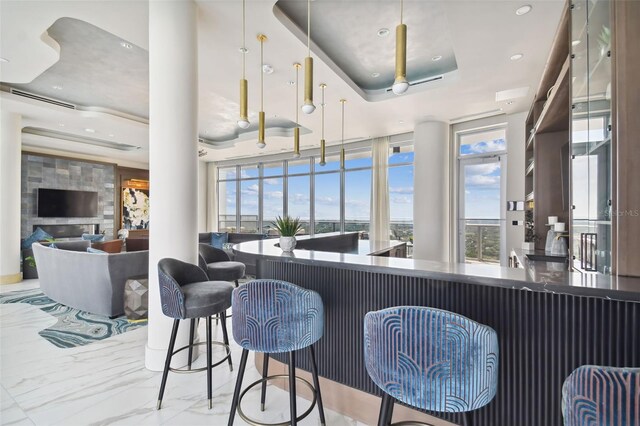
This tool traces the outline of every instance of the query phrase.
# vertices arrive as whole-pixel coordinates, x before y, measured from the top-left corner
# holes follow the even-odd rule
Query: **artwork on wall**
[[[122,199],[122,224],[124,229],[149,229],[149,191],[145,189],[123,188]]]

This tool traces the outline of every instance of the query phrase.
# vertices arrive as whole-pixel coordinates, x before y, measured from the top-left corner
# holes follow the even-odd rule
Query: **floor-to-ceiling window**
[[[218,172],[218,230],[228,232],[235,232],[237,225],[237,182],[237,167],[228,167],[220,168]]]
[[[318,156],[287,160],[266,160],[260,163],[219,166],[218,182],[219,212],[218,223],[220,231],[259,232],[275,236],[273,224],[277,216],[286,215],[301,218],[303,233],[360,232],[362,238],[367,238],[370,226],[372,162],[370,145],[346,150],[345,170],[340,169],[339,155],[335,153],[327,154],[326,165],[320,166]],[[393,148],[389,160],[390,205],[391,213],[391,237],[410,242],[413,234],[413,154],[411,145]]]
[[[504,204],[505,182],[502,174],[507,170],[504,166],[506,159],[506,129],[501,127],[458,134],[458,165],[459,169],[458,226],[459,237],[458,244],[458,257],[460,262],[473,263],[500,263],[506,231],[505,226]]]
[[[391,238],[404,241],[413,244],[413,204],[414,182],[414,154],[412,145],[404,145],[400,146],[390,146],[388,177],[389,187],[390,221],[390,226]]]

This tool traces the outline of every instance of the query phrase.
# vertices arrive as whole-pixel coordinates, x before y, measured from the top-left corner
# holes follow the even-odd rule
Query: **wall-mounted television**
[[[38,190],[37,205],[38,217],[96,217],[98,208],[98,192],[39,188]]]

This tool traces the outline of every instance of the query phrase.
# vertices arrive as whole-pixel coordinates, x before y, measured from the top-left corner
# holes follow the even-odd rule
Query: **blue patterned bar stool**
[[[495,395],[497,386],[499,350],[496,332],[491,328],[454,313],[438,309],[422,307],[395,307],[367,313],[364,321],[365,361],[367,372],[375,384],[384,391],[378,422],[378,426],[388,426],[391,421],[395,400],[416,408],[437,412],[450,412],[465,413],[465,423],[469,425],[470,419],[467,413],[488,404]],[[401,422],[400,424],[417,424],[414,422]]]
[[[226,326],[226,320],[225,311],[231,306],[231,297],[234,286],[230,283],[221,281],[209,281],[207,275],[199,266],[169,258],[159,260],[158,265],[161,305],[163,314],[174,319],[174,321],[166,358],[157,405],[160,410],[169,371],[180,372],[186,372],[207,371],[207,390],[209,409],[212,409],[212,368],[228,360],[230,370],[232,370],[231,354]],[[201,344],[205,344],[207,349],[207,363],[205,367],[191,370],[191,360],[195,322],[199,318],[206,318],[206,342]],[[191,319],[190,341],[187,346],[174,350],[179,324],[182,319]],[[211,330],[211,316],[219,314],[221,318],[224,343],[212,341]],[[175,369],[170,367],[172,357],[177,353],[189,348],[189,363],[187,369]],[[226,356],[216,363],[212,363],[212,344],[223,346],[226,351]]]
[[[233,338],[243,349],[228,424],[233,425],[236,410],[243,420],[253,425],[294,425],[310,414],[317,402],[321,424],[325,422],[313,344],[322,337],[324,326],[324,310],[321,298],[317,293],[283,281],[261,279],[248,282],[233,291],[232,304],[234,313],[233,328]],[[247,417],[241,409],[242,398],[253,387],[262,383],[261,408],[264,412],[266,381],[279,377],[289,377],[290,410],[291,420],[283,423],[264,424]],[[243,377],[249,350],[264,353],[263,378],[251,384],[241,393]],[[295,376],[295,367],[296,351],[309,347],[310,361],[314,385],[301,378]],[[281,375],[267,376],[269,354],[289,352],[289,375]],[[313,393],[313,400],[308,410],[297,417],[296,402],[296,380],[302,381]]]
[[[614,426],[640,426],[640,368],[621,368],[585,365],[579,367],[572,372],[565,381],[562,390],[562,408],[565,426],[597,426],[601,425]]]

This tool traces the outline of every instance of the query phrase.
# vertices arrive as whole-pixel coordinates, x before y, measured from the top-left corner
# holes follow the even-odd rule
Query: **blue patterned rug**
[[[57,303],[46,296],[38,289],[17,291],[0,295],[0,304],[19,303],[25,303],[37,307],[46,313],[58,319],[56,324],[39,332],[41,336],[54,345],[61,348],[70,348],[82,346],[133,330],[146,325],[147,321],[131,322],[124,316],[114,319],[110,319],[105,316],[94,314],[76,309]]]

